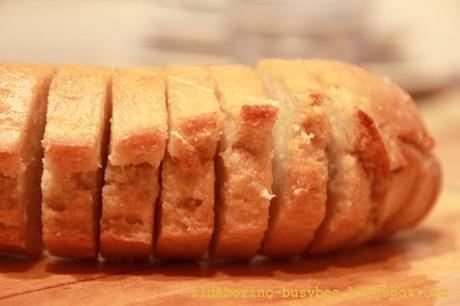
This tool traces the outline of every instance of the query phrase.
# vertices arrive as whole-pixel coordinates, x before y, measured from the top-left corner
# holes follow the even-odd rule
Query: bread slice
[[[218,194],[216,206],[216,219],[212,255],[216,257],[251,258],[259,251],[264,234],[268,226],[270,200],[274,197],[271,187],[272,183],[272,158],[273,154],[272,135],[272,130],[277,114],[276,102],[266,98],[262,82],[252,68],[245,66],[231,65],[233,66],[211,66],[212,75],[216,83],[221,109],[225,115],[224,133],[219,146],[217,174],[218,178]]]
[[[167,153],[162,165],[162,185],[161,196],[157,216],[156,247],[155,252],[158,257],[165,258],[201,258],[207,250],[213,229],[214,187],[215,183],[214,160],[216,149],[223,127],[223,116],[219,109],[219,105],[214,93],[215,85],[211,79],[209,69],[205,67],[195,67],[191,66],[179,67],[172,66],[166,69],[168,114],[169,118],[169,141],[167,147]]]
[[[102,256],[115,258],[124,257],[149,257],[152,253],[154,210],[159,191],[159,167],[164,155],[167,135],[167,116],[165,96],[165,85],[158,68],[126,68],[116,70],[113,75],[112,82],[112,108],[111,131],[108,164],[105,170],[105,184],[103,188],[103,202],[101,222],[100,249]]]
[[[388,179],[385,183],[385,193],[381,191],[379,195],[374,198],[372,204],[373,208],[370,213],[366,227],[346,245],[349,247],[353,247],[364,243],[372,239],[381,229],[398,211],[402,207],[406,205],[417,178],[419,165],[422,161],[422,157],[419,150],[410,145],[401,143],[401,152],[406,163],[402,168],[390,172]]]
[[[326,97],[320,83],[308,74],[300,61],[272,60],[263,60],[257,65],[257,70],[264,81],[270,97],[280,102],[279,113],[279,118],[274,127],[274,145],[275,149],[274,164],[274,182],[273,187],[276,197],[271,200],[269,228],[263,243],[262,252],[267,255],[276,256],[291,256],[303,252],[313,238],[315,231],[324,219],[328,177],[328,161],[326,150],[330,135],[330,126],[324,109],[324,105]]]
[[[59,68],[52,82],[48,98],[47,121],[43,143],[44,151],[44,170],[41,184],[43,195],[43,237],[45,245],[50,254],[58,256],[90,258],[98,255],[98,224],[100,212],[100,194],[102,186],[102,170],[105,162],[108,131],[108,123],[110,115],[109,85],[110,81],[110,70],[105,68],[73,65],[64,65]]]
[[[441,186],[441,172],[439,163],[435,157],[431,154],[427,153],[424,155],[420,155],[420,159],[417,165],[417,175],[408,196],[404,199],[406,200],[399,208],[391,218],[387,220],[385,224],[378,228],[378,230],[372,238],[379,239],[386,238],[392,235],[397,231],[409,228],[418,223],[430,210],[434,204],[440,192]]]
[[[48,89],[55,70],[53,66],[13,63],[0,64],[0,252],[10,252],[33,256],[38,256],[42,253],[43,245],[41,235],[41,203],[40,180],[42,169],[41,159],[43,155],[41,144],[45,123]]]

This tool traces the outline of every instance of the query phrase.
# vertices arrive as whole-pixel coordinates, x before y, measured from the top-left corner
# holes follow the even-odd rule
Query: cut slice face
[[[43,143],[44,151],[44,170],[41,184],[43,195],[43,236],[45,245],[50,254],[58,256],[87,258],[96,257],[98,253],[100,202],[102,183],[102,170],[105,163],[108,134],[108,126],[110,111],[110,103],[108,94],[110,79],[110,70],[105,68],[74,65],[65,65],[60,67],[52,82],[48,98],[47,121]]]
[[[262,253],[272,256],[291,256],[303,252],[313,238],[325,215],[328,175],[328,160],[326,152],[326,147],[329,141],[330,128],[324,107],[326,97],[320,83],[309,75],[300,61],[270,60],[262,60],[257,67],[257,71],[263,80],[269,97],[280,102],[278,119],[274,126],[274,145],[275,149],[273,177],[274,181],[273,188],[276,197],[271,200],[269,227],[263,242]]]
[[[217,165],[218,196],[216,206],[216,220],[214,238],[211,254],[215,257],[250,258],[257,254],[268,225],[270,200],[274,197],[271,187],[272,183],[272,158],[273,154],[272,135],[272,128],[277,116],[277,108],[276,103],[265,96],[263,84],[251,67],[233,65],[231,66],[215,66],[211,67],[212,76],[216,82],[217,94],[223,112],[225,116],[224,133],[220,143]]]
[[[112,79],[112,115],[108,164],[105,170],[105,183],[102,194],[103,196],[100,243],[101,253],[103,257],[120,258],[147,257],[152,254],[154,213],[155,203],[159,193],[159,167],[164,155],[167,133],[167,116],[165,96],[165,85],[159,69],[151,68],[126,68],[115,70]]]
[[[192,66],[178,67],[173,66],[166,69],[168,117],[169,121],[169,138],[166,155],[162,165],[162,187],[157,220],[155,254],[161,258],[199,258],[206,254],[214,227],[214,194],[215,182],[214,159],[218,142],[222,133],[223,125],[223,116],[214,92],[215,85],[211,78],[209,69],[205,67],[196,67]]]
[[[48,89],[55,70],[53,66],[45,65],[21,64],[12,63],[10,64],[0,64],[0,252],[9,252],[33,256],[39,256],[42,252],[43,246],[41,234],[41,201],[40,180],[42,172],[41,160],[43,155],[41,144],[45,123]]]

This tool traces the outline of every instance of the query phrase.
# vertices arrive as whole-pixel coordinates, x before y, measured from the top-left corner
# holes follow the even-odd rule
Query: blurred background
[[[181,64],[242,63],[252,64],[265,57],[296,58],[331,58],[357,63],[388,77],[410,92],[418,102],[429,127],[439,143],[438,151],[445,164],[446,180],[450,185],[460,187],[460,120],[460,1],[456,0],[210,0],[120,0],[116,1],[102,0],[0,0],[0,61],[21,61],[55,63],[79,63],[118,66]]]

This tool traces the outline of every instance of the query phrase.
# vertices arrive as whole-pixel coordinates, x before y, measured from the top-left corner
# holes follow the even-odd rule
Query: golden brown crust
[[[102,167],[106,156],[107,126],[110,113],[110,103],[108,93],[110,77],[110,70],[105,68],[85,66],[65,65],[60,67],[51,84],[48,100],[47,122],[43,144],[45,152],[44,159],[44,170],[42,178],[43,204],[43,238],[47,249],[52,255],[74,257],[96,257],[98,250],[98,220],[100,212],[100,194],[102,179]]]
[[[40,143],[44,130],[46,111],[46,98],[50,82],[55,69],[48,65],[9,63],[0,65],[0,252],[11,252],[34,256],[38,256],[42,253],[41,222],[40,212],[41,200],[40,184],[42,148]]]
[[[17,151],[13,148],[17,145],[13,144],[7,144],[3,143],[2,145],[3,147],[0,152],[0,165],[1,169],[0,173],[6,176],[11,177],[17,176],[21,170],[21,158]]]
[[[222,117],[217,100],[214,94],[214,84],[206,67],[168,67],[166,73],[169,122],[169,141],[167,147],[167,153],[162,166],[162,188],[157,219],[157,224],[155,254],[162,258],[197,258],[203,256],[207,249],[213,229],[214,186],[215,182],[214,165],[214,157],[222,129]]]
[[[325,148],[329,140],[329,123],[323,108],[324,94],[321,85],[308,75],[300,62],[277,60],[263,60],[257,67],[258,72],[264,80],[267,91],[271,97],[280,102],[279,118],[274,127],[274,143],[275,147],[274,168],[274,182],[273,189],[276,197],[271,200],[269,227],[263,243],[262,253],[273,256],[292,256],[300,253],[306,248],[324,217],[326,197],[326,186],[328,179],[327,165],[328,163]]]
[[[101,221],[100,245],[102,257],[149,257],[153,250],[153,225],[155,209],[155,202],[159,193],[158,173],[159,166],[164,155],[167,133],[167,123],[165,85],[159,69],[151,68],[126,68],[115,70],[112,80],[112,110],[110,151],[108,159],[108,164],[105,170],[105,184],[103,188],[103,205]]]
[[[218,192],[216,207],[216,220],[213,243],[211,251],[213,257],[244,258],[250,258],[256,255],[268,226],[270,200],[272,196],[271,186],[272,182],[272,127],[276,119],[277,111],[274,101],[268,100],[264,93],[262,82],[258,79],[257,75],[249,66],[215,66],[211,67],[212,76],[216,82],[217,92],[222,110],[226,117],[223,137],[221,141],[217,160]]]

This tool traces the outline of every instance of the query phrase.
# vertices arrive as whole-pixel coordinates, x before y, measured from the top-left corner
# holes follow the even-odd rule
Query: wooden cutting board
[[[304,258],[293,261],[270,261],[259,259],[249,263],[240,262],[212,263],[178,262],[156,263],[146,262],[108,263],[63,261],[45,257],[36,263],[10,258],[0,258],[0,305],[129,305],[133,304],[188,305],[246,305],[278,303],[282,305],[430,305],[460,305],[460,191],[444,190],[439,202],[427,220],[415,229],[400,234],[390,241],[374,244],[333,255],[314,258]]]

